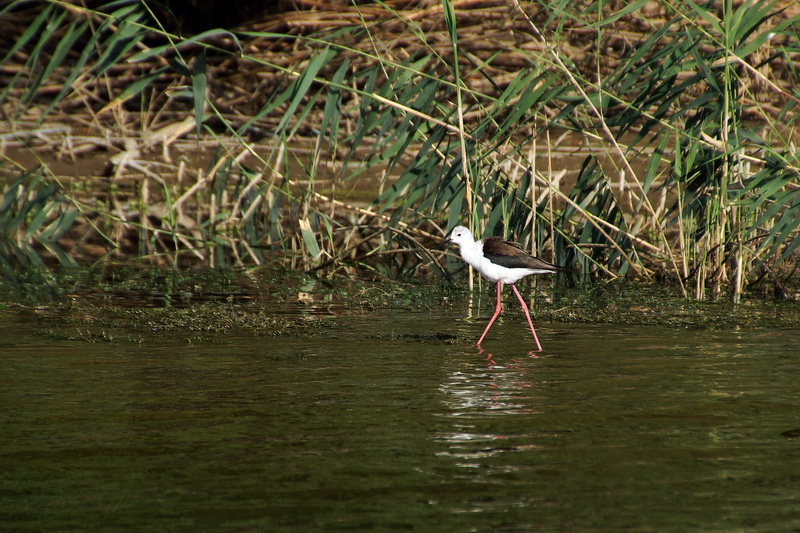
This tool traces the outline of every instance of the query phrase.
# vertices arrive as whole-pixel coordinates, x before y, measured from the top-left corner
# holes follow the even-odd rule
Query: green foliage
[[[138,186],[139,213],[129,217],[113,198],[97,204],[37,173],[36,185],[50,196],[12,208],[5,227],[25,237],[4,245],[3,256],[34,261],[29,243],[37,242],[65,263],[72,260],[58,248],[58,241],[80,213],[111,247],[121,248],[124,232],[137,232],[140,254],[189,253],[212,264],[268,261],[272,251],[313,269],[354,266],[412,272],[420,263],[440,267],[420,240],[458,224],[514,238],[533,251],[580,269],[584,278],[664,275],[683,285],[693,281],[697,298],[729,288],[737,298],[748,281],[777,270],[800,246],[799,154],[791,141],[797,114],[798,16],[784,16],[773,2],[699,4],[689,1],[659,3],[666,18],[655,24],[641,12],[654,2],[576,4],[567,2],[496,3],[515,23],[515,46],[477,53],[463,12],[451,0],[443,0],[434,25],[401,14],[397,5],[378,4],[385,13],[374,20],[303,35],[216,30],[185,38],[166,32],[144,3],[117,3],[95,10],[45,1],[1,61],[8,68],[0,98],[11,131],[34,108],[37,125],[86,94],[91,120],[123,137],[131,136],[130,113],[138,112],[140,129],[176,110],[195,119],[187,128],[200,141],[217,143],[209,166],[195,169],[189,184],[144,175]],[[254,91],[256,104],[246,116],[226,104],[215,86],[219,65],[232,60],[256,85],[230,88]],[[560,170],[556,156],[563,131],[591,152],[577,171]],[[567,45],[575,30],[587,32],[592,50],[619,50],[614,57],[569,55]],[[253,53],[254,43],[293,40],[298,60],[286,64],[278,54]],[[339,198],[366,178],[378,183],[367,203],[347,202]],[[618,36],[620,23],[651,24],[638,38]],[[19,184],[33,179],[29,170],[5,191],[7,199],[19,198]],[[391,47],[383,28],[406,41],[399,51]],[[497,76],[510,54],[513,58],[512,76]],[[7,5],[0,16],[23,9],[24,1]],[[767,70],[780,68],[784,84],[778,85]],[[133,65],[135,76],[120,76],[116,69]],[[183,109],[170,95],[189,94]],[[778,116],[769,107],[774,100],[784,102]],[[375,258],[383,257],[390,266],[382,268]],[[45,87],[61,85],[55,95]]]
[[[55,184],[45,180],[41,169],[24,173],[5,189],[0,207],[0,268],[6,276],[15,277],[11,274],[20,267],[31,267],[36,268],[44,266],[41,256],[41,250],[45,249],[58,259],[62,264],[75,265],[74,260],[59,245],[60,240],[73,224],[78,213],[76,209],[65,207],[63,200]]]

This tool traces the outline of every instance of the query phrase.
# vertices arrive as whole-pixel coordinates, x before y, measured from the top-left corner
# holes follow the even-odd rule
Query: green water
[[[420,330],[478,337],[484,320],[464,320],[464,309],[457,307],[420,312],[399,309],[343,313],[332,318],[336,325],[314,335],[253,336],[243,332],[210,335],[195,343],[188,332],[147,342],[94,343],[43,338],[37,326],[7,315],[0,324],[0,423],[0,529],[12,531],[507,531],[798,531],[800,522],[800,331],[784,329],[726,330],[537,324],[545,351],[534,358],[522,317],[505,318],[495,325],[482,353],[465,343],[411,336]]]

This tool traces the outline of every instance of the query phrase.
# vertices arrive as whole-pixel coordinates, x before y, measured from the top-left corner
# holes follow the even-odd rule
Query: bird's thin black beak
[[[444,248],[452,242],[451,238],[446,238],[435,245],[434,249],[440,249]]]

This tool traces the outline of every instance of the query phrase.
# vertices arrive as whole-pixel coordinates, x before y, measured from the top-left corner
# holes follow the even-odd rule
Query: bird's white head
[[[455,243],[462,247],[466,245],[469,245],[475,242],[474,238],[470,230],[463,226],[456,226],[452,231],[449,238],[449,242]]]

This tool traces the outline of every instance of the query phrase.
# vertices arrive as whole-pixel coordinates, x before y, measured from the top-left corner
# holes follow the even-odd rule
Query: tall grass
[[[77,145],[101,146],[113,153],[109,177],[58,175],[51,156],[33,169],[5,151],[9,179],[34,173],[53,188],[53,203],[36,204],[43,211],[12,219],[22,233],[38,216],[75,245],[59,257],[66,262],[97,250],[211,264],[263,263],[277,257],[318,273],[361,267],[408,274],[420,268],[447,269],[442,255],[428,248],[456,223],[514,238],[533,252],[579,268],[585,279],[631,276],[667,278],[698,298],[730,292],[737,300],[750,282],[766,277],[782,284],[795,273],[786,259],[795,258],[800,241],[799,159],[796,147],[800,13],[780,9],[778,2],[724,0],[702,6],[689,1],[595,3],[446,0],[423,9],[399,0],[394,3],[356,6],[339,13],[293,14],[320,31],[299,33],[283,26],[236,32],[217,30],[187,38],[168,33],[144,4],[125,1],[94,10],[52,1],[28,12],[24,2],[12,2],[0,16],[28,22],[2,60],[0,104],[13,153],[47,147],[35,138],[56,123],[82,124],[93,132],[90,139],[66,130],[55,134],[61,157],[78,157]],[[34,232],[16,242],[37,248]],[[572,167],[565,152],[583,160]]]

